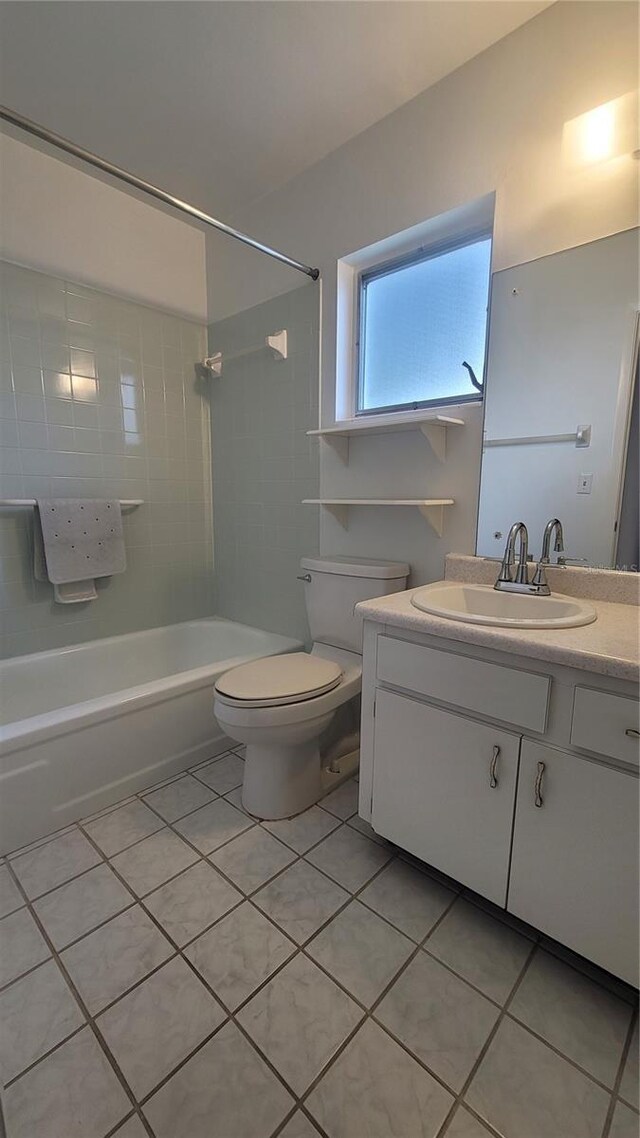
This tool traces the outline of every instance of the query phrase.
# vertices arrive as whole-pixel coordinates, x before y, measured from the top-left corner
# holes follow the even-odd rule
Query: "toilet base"
[[[312,740],[290,747],[247,744],[242,795],[243,808],[250,814],[261,819],[274,820],[290,817],[303,811],[315,803],[324,794],[320,752],[317,740]]]
[[[359,766],[359,749],[353,750],[340,758],[333,769],[322,765],[318,745],[311,743],[292,749],[291,767],[281,747],[246,746],[245,772],[242,790],[242,804],[247,813],[262,820],[279,820],[297,815],[316,803],[321,803],[323,798],[356,773]],[[284,782],[277,783],[274,779],[274,769]],[[264,779],[264,771],[269,771],[269,780]]]

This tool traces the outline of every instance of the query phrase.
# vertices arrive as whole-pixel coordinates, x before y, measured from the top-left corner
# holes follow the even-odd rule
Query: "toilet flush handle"
[[[298,580],[303,581],[309,583],[312,581],[312,576],[308,573],[303,575],[298,575],[297,578]]]

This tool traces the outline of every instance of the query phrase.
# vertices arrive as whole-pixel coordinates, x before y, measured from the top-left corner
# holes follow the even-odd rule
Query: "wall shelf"
[[[329,511],[336,519],[344,529],[348,529],[348,516],[350,507],[416,507],[438,536],[442,536],[444,528],[444,509],[455,504],[452,498],[428,499],[324,499],[303,499],[303,504],[320,505]]]
[[[431,412],[421,417],[412,418],[385,416],[378,421],[373,417],[361,420],[349,420],[324,429],[309,430],[307,434],[312,437],[318,437],[330,444],[346,465],[349,460],[349,439],[361,435],[376,435],[409,430],[419,430],[428,441],[434,453],[440,461],[444,461],[446,454],[446,436],[448,428],[465,426],[464,420]]]

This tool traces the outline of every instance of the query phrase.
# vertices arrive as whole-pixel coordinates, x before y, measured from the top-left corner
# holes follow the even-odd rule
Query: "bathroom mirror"
[[[638,230],[634,229],[493,274],[492,285],[481,479],[476,552],[479,556],[501,557],[510,524],[523,519],[529,529],[530,551],[535,559],[539,556],[545,523],[553,516],[561,519],[564,529],[564,554],[552,554],[552,563],[562,555],[568,564],[638,570],[638,471]]]

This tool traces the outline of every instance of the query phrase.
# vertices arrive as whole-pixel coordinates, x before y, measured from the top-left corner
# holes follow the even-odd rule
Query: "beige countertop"
[[[639,673],[639,626],[640,610],[634,605],[591,599],[591,603],[597,612],[597,620],[589,625],[566,629],[517,629],[471,624],[438,617],[418,610],[411,603],[411,597],[417,589],[359,603],[357,610],[365,619],[454,641],[473,644],[608,676],[637,682]]]

